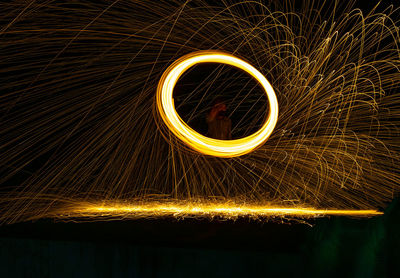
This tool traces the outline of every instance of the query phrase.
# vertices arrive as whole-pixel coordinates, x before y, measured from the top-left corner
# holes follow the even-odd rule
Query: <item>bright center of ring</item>
[[[234,157],[246,154],[254,150],[266,141],[273,131],[278,119],[278,104],[276,95],[271,85],[265,77],[258,70],[248,63],[232,55],[217,51],[201,51],[186,55],[182,57],[169,66],[162,76],[159,82],[156,94],[157,109],[163,120],[171,132],[192,149],[197,151],[203,154],[220,157]],[[258,131],[246,137],[232,140],[221,140],[207,137],[195,131],[184,122],[177,113],[175,107],[173,97],[173,91],[176,84],[181,75],[191,67],[199,63],[207,63],[205,62],[220,63],[230,65],[241,69],[249,74],[259,82],[265,91],[269,102],[269,113],[267,119]]]

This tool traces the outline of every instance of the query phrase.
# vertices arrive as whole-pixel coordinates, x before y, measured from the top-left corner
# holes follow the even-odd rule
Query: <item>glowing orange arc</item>
[[[217,51],[201,51],[186,55],[182,57],[169,66],[162,76],[159,82],[156,95],[157,109],[163,120],[171,132],[187,145],[193,149],[203,154],[221,157],[236,157],[250,152],[265,142],[271,134],[277,122],[278,116],[278,103],[276,95],[271,85],[265,77],[258,70],[248,63],[232,55]],[[173,91],[176,84],[181,75],[188,69],[196,64],[207,62],[227,64],[241,69],[249,74],[259,82],[265,91],[267,95],[269,103],[269,113],[267,118],[262,127],[254,133],[246,137],[232,140],[222,140],[210,138],[200,134],[187,125],[179,116],[175,109],[173,97]]]

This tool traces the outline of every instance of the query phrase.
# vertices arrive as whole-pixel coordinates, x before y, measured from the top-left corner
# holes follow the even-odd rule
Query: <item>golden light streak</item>
[[[311,217],[327,214],[362,215],[372,209],[384,209],[400,191],[400,60],[398,8],[377,6],[369,11],[359,10],[355,1],[304,1],[300,8],[288,1],[276,1],[267,7],[265,1],[223,1],[217,5],[208,5],[201,0],[164,2],[154,5],[153,1],[118,1],[109,6],[107,1],[92,1],[89,7],[85,1],[77,0],[75,5],[66,7],[62,0],[48,5],[36,3],[27,10],[25,1],[4,1],[0,21],[6,24],[0,44],[1,91],[0,152],[0,225],[67,214],[116,219],[191,214],[208,217],[249,213],[256,218],[264,213],[273,217],[271,208],[288,207],[283,213],[297,213]],[[207,105],[215,97],[205,92],[231,93],[229,106],[241,120],[232,122],[233,135],[250,134],[268,119],[271,129],[274,122],[273,105],[266,103],[264,90],[254,76],[235,65],[238,72],[219,67],[206,74],[200,85],[186,82],[174,74],[165,88],[167,75],[178,65],[189,68],[201,57],[231,57],[234,53],[233,61],[242,57],[268,78],[279,101],[279,120],[268,140],[246,155],[225,159],[238,153],[229,153],[228,145],[235,141],[221,141],[195,135],[200,143],[191,144],[193,138],[183,136],[180,129],[193,132],[176,114],[173,96],[174,82],[189,90],[181,97],[182,117],[188,123],[203,123]],[[221,147],[210,151],[223,157],[203,155],[204,139]],[[168,113],[174,113],[178,130],[173,126]],[[165,73],[166,64],[177,60]],[[245,210],[260,204],[260,210]],[[163,106],[161,97],[165,97],[168,110]],[[269,102],[276,100],[272,93],[268,96]],[[224,65],[228,62],[211,60]],[[242,67],[250,67],[242,61]],[[214,51],[195,52],[207,49]]]
[[[271,134],[277,122],[278,116],[278,102],[274,91],[271,85],[265,77],[258,70],[248,63],[232,55],[218,51],[198,51],[200,52],[191,53],[182,57],[173,63],[164,73],[161,78],[157,89],[156,98],[158,111],[167,127],[182,141],[195,150],[204,154],[221,157],[234,157],[243,155],[250,152],[265,142]],[[173,97],[173,91],[176,84],[182,74],[191,67],[199,63],[205,63],[207,62],[220,63],[230,65],[241,69],[249,74],[259,82],[266,92],[269,102],[269,111],[267,119],[261,128],[256,132],[246,137],[232,140],[220,140],[207,137],[202,135],[195,131],[184,122],[177,113],[175,109]]]
[[[248,217],[281,217],[292,216],[308,218],[332,215],[343,216],[368,217],[384,214],[376,210],[351,210],[329,209],[319,209],[307,207],[300,208],[290,207],[276,207],[267,205],[263,206],[257,205],[241,205],[213,203],[171,203],[167,204],[157,203],[144,203],[146,204],[126,205],[88,205],[78,206],[64,212],[61,218],[66,217],[88,217],[103,216],[135,218],[154,216],[162,217],[169,216],[179,217],[192,216],[205,216],[214,217],[233,218],[245,216]]]

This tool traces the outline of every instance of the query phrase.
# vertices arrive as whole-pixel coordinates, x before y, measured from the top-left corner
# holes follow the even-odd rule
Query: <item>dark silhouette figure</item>
[[[222,99],[218,99],[214,104],[211,110],[207,114],[206,120],[208,125],[208,136],[216,139],[227,140],[232,139],[231,130],[231,119],[225,115],[227,107]]]

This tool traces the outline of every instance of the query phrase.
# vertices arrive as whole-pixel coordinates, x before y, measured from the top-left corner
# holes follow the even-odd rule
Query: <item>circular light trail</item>
[[[156,94],[156,100],[158,112],[169,130],[189,147],[203,154],[220,157],[234,157],[246,154],[250,152],[265,142],[271,134],[277,122],[278,116],[278,104],[276,95],[271,85],[265,77],[255,68],[247,62],[232,55],[217,51],[198,51],[200,52],[191,53],[182,57],[173,63],[163,74],[159,82]],[[173,91],[176,84],[181,75],[191,67],[199,63],[207,63],[205,62],[220,63],[230,65],[241,69],[249,74],[259,82],[265,91],[269,102],[269,111],[267,119],[259,130],[252,134],[243,138],[231,140],[221,140],[207,137],[197,132],[187,125],[180,117],[176,111],[173,98]]]

